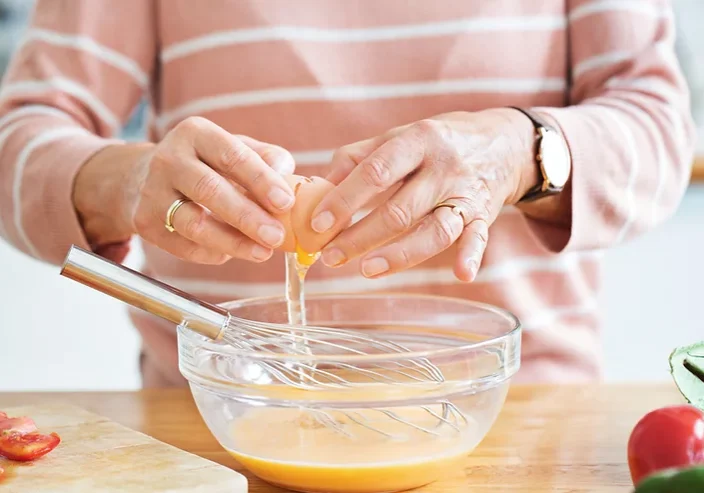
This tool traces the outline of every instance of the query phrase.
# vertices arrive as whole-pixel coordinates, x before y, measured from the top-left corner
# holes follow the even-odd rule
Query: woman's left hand
[[[365,277],[377,277],[408,269],[444,251],[457,242],[457,256],[454,271],[458,279],[469,282],[476,276],[488,239],[488,230],[504,205],[516,203],[528,189],[538,182],[538,171],[534,159],[534,129],[532,123],[519,111],[511,109],[494,109],[473,113],[458,112],[442,115],[390,130],[384,135],[339,148],[332,160],[332,170],[326,178],[337,185],[321,202],[313,213],[311,227],[317,231],[340,230],[360,211],[374,201],[382,201],[367,216],[339,233],[322,251],[322,262],[329,266],[338,266],[362,256],[361,269]],[[451,207],[436,207],[445,201]]]

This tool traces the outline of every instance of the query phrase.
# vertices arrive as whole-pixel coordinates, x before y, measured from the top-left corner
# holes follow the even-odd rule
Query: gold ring
[[[174,215],[181,205],[187,202],[190,202],[190,199],[185,198],[181,198],[173,202],[169,208],[167,212],[166,217],[165,228],[170,232],[174,232],[175,230],[172,223]]]
[[[466,216],[465,211],[459,206],[451,202],[452,198],[448,198],[434,207],[433,211],[434,211],[442,207],[446,207],[450,208],[453,213],[461,217],[465,226],[469,224],[469,220]]]

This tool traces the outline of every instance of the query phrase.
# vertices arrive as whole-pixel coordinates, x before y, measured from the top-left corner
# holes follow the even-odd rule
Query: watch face
[[[570,173],[570,157],[568,148],[563,138],[555,131],[545,131],[543,135],[540,152],[542,164],[545,174],[551,184],[557,187],[563,187],[569,179]]]

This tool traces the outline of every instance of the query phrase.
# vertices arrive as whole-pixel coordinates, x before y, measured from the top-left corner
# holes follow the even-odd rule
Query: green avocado
[[[678,389],[689,403],[704,411],[704,341],[697,343],[677,348],[671,352],[669,359],[670,367],[670,372]]]

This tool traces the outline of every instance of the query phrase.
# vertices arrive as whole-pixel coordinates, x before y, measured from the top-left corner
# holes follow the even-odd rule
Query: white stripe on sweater
[[[50,30],[34,28],[29,30],[22,42],[24,46],[34,41],[38,41],[59,47],[65,47],[79,50],[94,56],[104,62],[124,72],[133,78],[140,88],[144,90],[148,88],[149,82],[149,77],[136,62],[125,55],[103,45],[88,36],[83,36],[71,35]]]
[[[84,104],[114,132],[120,128],[120,122],[116,115],[106,106],[104,102],[83,85],[72,80],[60,77],[55,77],[50,79],[40,80],[30,80],[11,82],[3,86],[0,92],[0,99],[24,96],[41,96],[50,93],[54,91],[67,94],[79,100]]]
[[[157,126],[162,132],[170,125],[187,117],[237,107],[263,105],[275,103],[333,101],[361,101],[470,93],[498,93],[503,94],[553,92],[563,92],[567,86],[564,78],[539,78],[531,79],[509,78],[476,78],[476,79],[442,80],[389,85],[351,86],[294,87],[249,91],[218,95],[194,100],[186,104],[164,113],[157,119]]]
[[[20,153],[16,162],[12,191],[12,199],[14,218],[14,224],[19,237],[22,241],[31,255],[40,259],[39,253],[28,237],[25,231],[22,218],[23,208],[23,203],[21,194],[24,171],[29,161],[31,154],[37,149],[43,146],[68,137],[88,134],[85,129],[78,127],[62,127],[52,129],[42,133],[30,140]]]
[[[481,17],[432,23],[361,28],[326,28],[284,25],[246,29],[237,29],[212,33],[172,44],[163,50],[162,59],[165,63],[204,51],[225,46],[279,40],[330,43],[356,43],[449,36],[473,32],[520,31],[550,31],[564,28],[567,20],[562,16],[523,16],[521,17]]]

